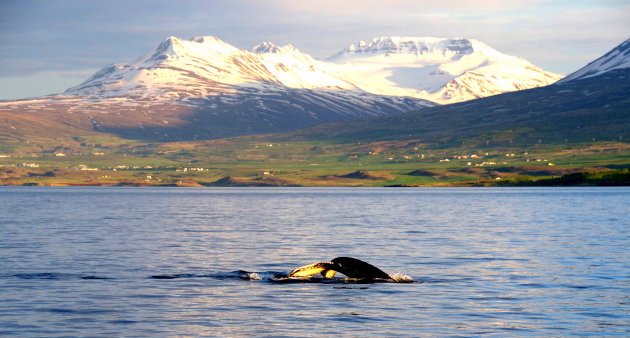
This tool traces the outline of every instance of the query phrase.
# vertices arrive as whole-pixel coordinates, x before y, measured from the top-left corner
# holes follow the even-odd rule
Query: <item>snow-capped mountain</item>
[[[560,84],[575,80],[583,79],[600,75],[613,70],[619,69],[630,68],[630,39],[628,39],[601,57],[592,62],[558,82]]]
[[[160,44],[157,49],[129,64],[107,66],[80,85],[67,90],[65,94],[105,97],[127,96],[147,98],[153,100],[166,100],[204,97],[232,93],[239,87],[265,87],[269,85],[280,85],[291,88],[336,88],[350,90],[358,90],[355,86],[326,72],[318,66],[318,62],[291,45],[278,47],[270,43],[262,43],[251,52],[237,48],[214,37],[207,36],[184,40],[174,37],[169,37]]]
[[[291,45],[279,47],[269,42],[263,42],[249,51],[237,48],[214,37],[198,37],[187,41],[170,36],[154,51],[129,64],[107,66],[80,85],[67,90],[65,94],[105,97],[130,97],[154,100],[182,100],[232,93],[239,88],[259,88],[263,90],[271,85],[279,85],[290,88],[340,90],[391,96],[405,96],[440,103],[452,103],[512,91],[548,85],[562,77],[545,71],[523,59],[503,54],[476,40],[458,39],[402,37],[384,37],[350,46],[324,61],[316,60]]]
[[[626,41],[603,56],[559,82],[548,86],[501,94],[486,98],[456,104],[442,105],[401,114],[341,122],[299,131],[299,138],[306,140],[320,140],[324,134],[330,139],[342,139],[346,142],[364,140],[375,134],[379,136],[379,140],[409,140],[421,139],[429,145],[434,142],[488,147],[503,146],[528,146],[546,144],[566,145],[575,142],[613,142],[620,144],[630,139],[630,68],[630,43]],[[287,140],[298,133],[288,133]],[[459,47],[449,48],[455,54]],[[442,57],[439,52],[436,57]]]
[[[207,36],[186,40],[170,37],[161,42],[157,48],[131,62],[106,66],[85,81],[62,94],[35,99],[0,103],[0,113],[11,117],[6,124],[8,132],[19,134],[20,128],[28,129],[28,119],[45,121],[41,130],[51,133],[58,129],[58,135],[83,132],[109,132],[128,138],[147,140],[177,140],[206,139],[241,135],[278,132],[331,122],[411,111],[444,103],[451,103],[515,90],[541,86],[555,81],[559,76],[545,71],[524,60],[502,54],[476,40],[424,38],[381,38],[349,47],[326,60],[317,60],[290,45],[279,46],[266,41],[249,50],[239,49],[215,37]]]
[[[351,79],[356,86],[368,92],[387,95],[401,95],[425,99],[439,103],[453,103],[513,91],[549,85],[563,77],[544,70],[523,59],[501,53],[481,42],[473,39],[453,38],[407,37],[380,37],[368,42],[362,41],[347,48],[327,59],[333,69],[347,79]]]
[[[279,47],[266,42],[249,51],[237,48],[214,37],[200,37],[189,40],[168,37],[154,50],[130,63],[109,65],[102,69],[78,86],[70,88],[63,94],[34,99],[0,103],[0,116],[13,112],[21,114],[9,132],[20,136],[19,129],[29,129],[22,123],[26,114],[45,122],[42,128],[51,134],[57,129],[57,135],[78,134],[87,131],[108,132],[128,138],[159,141],[209,139],[251,134],[279,132],[331,122],[396,113],[424,108],[436,104],[418,98],[378,95],[367,92],[321,68],[319,62],[290,45]],[[74,132],[69,132],[67,127],[76,128]]]

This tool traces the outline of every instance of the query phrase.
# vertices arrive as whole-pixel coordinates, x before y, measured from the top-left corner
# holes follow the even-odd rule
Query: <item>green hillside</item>
[[[260,135],[218,140],[175,142],[139,142],[96,131],[82,135],[47,135],[45,124],[26,140],[12,135],[14,129],[8,128],[0,142],[0,185],[148,185],[171,186],[458,186],[533,185],[628,185],[627,169],[630,164],[630,70],[618,70],[602,76],[445,106],[438,107],[392,116],[331,124],[280,134]]]

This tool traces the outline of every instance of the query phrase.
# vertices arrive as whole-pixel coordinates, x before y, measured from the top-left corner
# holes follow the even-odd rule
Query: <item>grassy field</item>
[[[198,132],[209,139],[221,137],[227,125],[238,129],[244,127],[235,114],[226,114],[226,121],[216,124],[201,119],[195,123],[169,123],[168,129],[154,120],[151,129],[145,122],[145,112],[116,106],[117,114],[102,114],[98,119],[110,119],[111,128],[96,127],[84,114],[65,114],[71,107],[46,108],[35,111],[27,105],[0,113],[0,164],[0,185],[132,185],[233,186],[457,186],[547,184],[624,184],[622,172],[619,181],[602,176],[602,172],[627,169],[630,165],[630,84],[627,80],[630,70],[621,69],[578,81],[492,96],[486,98],[399,114],[337,122],[283,133],[204,141],[160,142],[167,133],[171,140],[190,140]],[[171,105],[153,107],[153,113],[180,114]]]
[[[44,151],[28,151],[0,154],[0,185],[136,185],[177,186],[469,186],[519,184],[551,179],[579,172],[600,172],[630,167],[630,144],[623,142],[599,142],[547,145],[537,145],[526,148],[517,147],[469,148],[461,146],[439,149],[415,140],[374,142],[370,143],[294,142],[280,142],[266,141],[264,136],[212,141],[159,143],[83,142],[78,145],[58,147]]]

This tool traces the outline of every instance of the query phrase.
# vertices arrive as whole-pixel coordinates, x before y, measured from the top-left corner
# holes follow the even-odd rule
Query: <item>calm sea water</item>
[[[205,189],[201,188],[80,188],[0,187],[0,335],[23,336],[175,336],[223,335],[288,336],[394,336],[505,335],[509,336],[630,335],[630,188],[457,188],[411,189],[385,188],[252,188]],[[422,283],[349,284],[345,283],[285,283],[237,278],[243,272],[288,272],[294,267],[339,256],[351,256],[370,262],[387,272],[405,274]],[[155,275],[179,278],[156,279]]]

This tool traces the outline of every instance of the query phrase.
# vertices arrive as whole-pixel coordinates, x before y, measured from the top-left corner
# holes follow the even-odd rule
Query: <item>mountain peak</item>
[[[628,39],[601,57],[593,61],[584,67],[569,75],[557,83],[560,83],[597,76],[613,70],[619,69],[630,68],[630,39]]]
[[[69,89],[66,93],[94,95],[125,96],[134,95],[162,100],[168,97],[203,97],[226,91],[228,86],[263,86],[270,83],[278,83],[290,88],[322,88],[326,90],[357,90],[379,95],[404,96],[429,100],[440,103],[452,103],[500,93],[550,84],[560,78],[555,74],[549,73],[522,59],[501,53],[476,40],[460,38],[386,36],[353,44],[327,61],[318,61],[291,45],[278,46],[271,42],[262,42],[249,51],[235,47],[213,36],[201,36],[186,40],[171,36],[163,40],[156,49],[132,63],[106,67],[80,85]]]
[[[524,59],[502,53],[475,39],[401,36],[384,36],[352,44],[326,60],[346,77],[360,80],[360,88],[376,91],[383,90],[400,95],[424,98],[438,103],[452,103],[512,91],[547,85],[557,81],[561,76],[543,70]]]
[[[280,51],[280,47],[271,42],[262,42],[254,47],[250,50],[254,53],[260,53],[258,54],[267,53],[277,53]]]
[[[283,46],[278,46],[271,42],[262,42],[255,46],[250,51],[257,54],[262,54],[271,53],[275,54],[288,52],[291,53],[300,51],[294,46],[290,44],[287,44]]]
[[[218,44],[227,44],[227,43],[220,39],[216,37],[212,36],[198,36],[200,37],[195,37],[189,40],[190,41],[198,43],[207,45]]]
[[[181,39],[173,36],[169,36],[161,42],[155,50],[132,63],[135,65],[140,65],[155,64],[164,61],[192,55],[199,57],[208,57],[213,54],[231,54],[239,49],[225,42],[218,38],[211,36],[205,36],[195,37],[188,40]]]
[[[379,55],[406,54],[420,56],[441,55],[444,57],[460,57],[464,55],[470,54],[474,52],[473,44],[477,41],[463,38],[450,38],[418,37],[386,36],[384,37],[375,37],[370,42],[362,41],[351,44],[345,49],[332,56],[327,60],[336,60],[349,57],[363,57]]]
[[[169,36],[161,42],[150,57],[149,59],[153,60],[164,59],[169,55],[175,55],[176,51],[175,50],[176,46],[180,45],[182,40],[178,38],[173,36]]]

